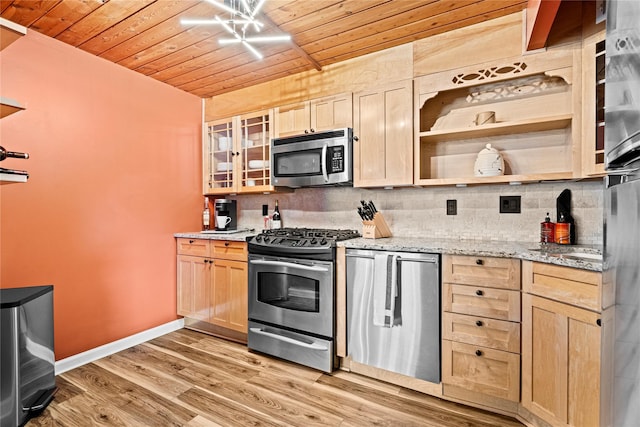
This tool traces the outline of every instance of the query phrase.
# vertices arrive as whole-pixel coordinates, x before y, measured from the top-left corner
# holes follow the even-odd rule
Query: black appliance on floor
[[[0,289],[0,427],[11,427],[22,426],[31,418],[42,412],[51,401],[57,389],[55,383],[55,368],[53,322],[53,285],[32,287]]]

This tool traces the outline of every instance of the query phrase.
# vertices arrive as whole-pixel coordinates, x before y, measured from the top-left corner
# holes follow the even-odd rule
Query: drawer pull
[[[475,326],[481,327],[483,326],[483,322],[481,320],[477,320],[475,324],[477,325]]]
[[[223,244],[227,247],[230,245],[230,242],[227,241]]]
[[[484,353],[480,350],[476,350],[475,352],[476,356],[482,356],[483,354]]]
[[[475,292],[477,296],[481,296],[485,293],[481,290],[476,290],[476,292]]]
[[[195,242],[193,241],[195,240],[191,239],[189,240],[189,244],[191,244]]]
[[[483,265],[484,263],[482,259],[476,259],[476,264],[479,265]]]

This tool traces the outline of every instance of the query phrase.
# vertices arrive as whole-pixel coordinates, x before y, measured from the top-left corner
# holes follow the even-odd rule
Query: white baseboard
[[[178,319],[173,321],[121,339],[69,357],[55,362],[55,374],[58,375],[75,368],[142,343],[182,328],[184,327],[184,319]]]

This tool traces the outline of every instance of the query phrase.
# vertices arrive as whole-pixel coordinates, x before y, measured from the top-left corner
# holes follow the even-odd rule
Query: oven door
[[[333,262],[249,255],[249,319],[331,338],[334,334],[334,266]]]

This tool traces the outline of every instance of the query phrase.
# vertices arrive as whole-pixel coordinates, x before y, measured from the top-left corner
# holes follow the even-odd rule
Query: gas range
[[[283,228],[281,229],[265,230],[260,234],[253,236],[247,238],[249,253],[272,255],[294,256],[298,258],[328,259],[332,259],[335,253],[336,242],[356,238],[361,236],[357,230],[335,229],[289,228]]]

